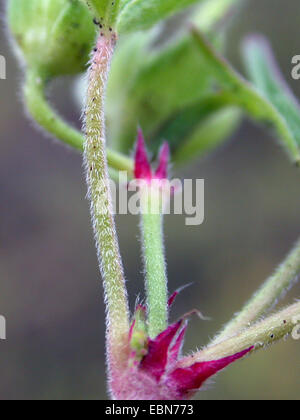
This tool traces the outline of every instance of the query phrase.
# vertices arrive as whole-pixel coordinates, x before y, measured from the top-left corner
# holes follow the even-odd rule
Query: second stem
[[[167,303],[168,297],[166,268],[163,235],[162,201],[159,188],[150,186],[151,184],[141,188],[141,206],[142,208],[141,223],[142,236],[143,240],[144,262],[146,274],[146,285],[148,316],[148,331],[151,338],[155,337],[167,327],[168,319],[168,307]]]

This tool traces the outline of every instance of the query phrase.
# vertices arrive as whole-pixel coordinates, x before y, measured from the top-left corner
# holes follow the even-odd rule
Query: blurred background
[[[73,400],[106,399],[104,343],[104,310],[101,284],[91,230],[81,159],[79,155],[46,138],[26,118],[23,111],[20,90],[22,75],[9,48],[2,19],[0,38],[0,53],[7,59],[7,81],[0,81],[0,312],[7,320],[7,341],[0,341],[0,399],[64,399]],[[172,313],[173,319],[193,308],[201,310],[211,321],[192,319],[185,347],[187,351],[205,344],[242,305],[285,256],[300,234],[300,171],[293,167],[273,137],[249,121],[245,121],[229,142],[215,153],[180,172],[176,176],[205,178],[205,223],[198,227],[186,227],[182,216],[167,216],[165,225],[170,291],[187,283],[193,283],[178,299]],[[299,342],[288,339],[233,366],[221,374],[198,395],[199,399],[299,399],[300,381]],[[241,39],[249,33],[260,32],[270,39],[281,67],[292,89],[300,98],[300,82],[291,79],[291,58],[300,53],[299,23],[300,5],[297,0],[263,0],[259,1],[249,0],[235,21],[230,32],[227,55],[239,70],[243,71],[239,55]],[[136,217],[122,215],[117,221],[132,307],[138,294],[143,292],[141,256]],[[78,126],[79,115],[70,92],[66,94],[66,80],[56,82],[52,90],[52,98],[59,110]],[[280,305],[291,301],[300,295],[299,284]],[[3,0],[0,13],[3,19]]]

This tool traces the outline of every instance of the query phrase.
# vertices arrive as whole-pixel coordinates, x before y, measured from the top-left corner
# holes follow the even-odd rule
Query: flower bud
[[[86,5],[79,0],[9,0],[8,5],[8,22],[12,33],[16,41],[18,55],[25,61],[27,66],[33,68],[47,77],[76,74],[82,72],[85,68],[89,59],[89,53],[92,47],[95,36],[95,26],[93,23],[91,14]]]

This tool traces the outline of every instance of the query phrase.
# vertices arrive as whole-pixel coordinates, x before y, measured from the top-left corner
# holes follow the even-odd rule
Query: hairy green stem
[[[272,276],[270,277],[254,295],[252,299],[248,302],[242,310],[224,329],[213,341],[212,344],[217,344],[225,339],[234,335],[246,327],[265,313],[269,308],[273,306],[276,302],[293,283],[297,279],[300,272],[300,239],[294,248]]]
[[[26,106],[31,116],[45,131],[49,133],[57,139],[74,148],[83,152],[84,137],[79,131],[72,127],[67,123],[53,110],[46,97],[47,78],[42,76],[39,72],[28,69],[24,89],[24,95]],[[133,163],[132,159],[112,150],[107,149],[107,155],[109,166],[117,170],[126,171],[131,175],[133,171]]]
[[[168,298],[165,256],[163,237],[163,219],[161,206],[162,206],[159,188],[148,186],[141,187],[141,202],[142,206],[141,225],[143,248],[144,263],[146,274],[146,286],[148,317],[148,331],[151,338],[155,337],[167,327],[168,319],[168,307],[167,302]]]
[[[107,309],[107,339],[108,361],[111,378],[116,377],[116,373],[122,364],[126,363],[129,326],[129,315],[126,289],[122,263],[119,248],[114,219],[112,213],[112,204],[110,191],[106,150],[105,116],[104,111],[107,80],[116,40],[113,33],[108,36],[99,36],[90,67],[85,119],[86,140],[84,150],[84,159],[88,189],[88,194],[91,204],[91,212],[99,262],[104,283],[105,294]]]
[[[298,302],[256,324],[231,338],[215,345],[211,345],[205,349],[183,359],[181,363],[182,366],[188,366],[195,362],[215,360],[235,354],[253,346],[255,351],[272,344],[290,334],[292,334],[293,338],[296,340],[300,339],[299,331],[300,327],[300,302]]]

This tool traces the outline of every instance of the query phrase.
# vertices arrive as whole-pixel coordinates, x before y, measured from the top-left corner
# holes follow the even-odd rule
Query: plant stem
[[[91,10],[95,17],[102,23],[102,28],[105,32],[109,27],[115,28],[115,24],[121,4],[121,0],[85,0],[86,3]]]
[[[248,302],[242,310],[224,329],[213,341],[212,344],[216,344],[236,334],[244,328],[249,326],[251,322],[255,321],[276,303],[277,299],[281,297],[288,288],[292,286],[300,272],[300,239],[284,261],[278,268],[276,272],[270,277],[254,295],[252,299]]]
[[[104,284],[107,313],[107,345],[110,379],[115,376],[117,371],[127,360],[127,352],[129,325],[128,304],[123,269],[116,232],[115,223],[113,218],[106,152],[105,115],[104,111],[107,80],[116,39],[114,34],[99,36],[89,71],[89,84],[87,93],[86,116],[85,126],[86,132],[86,138],[84,150],[84,159],[88,189],[88,195],[91,202],[91,212],[99,261]]]
[[[167,280],[163,234],[163,219],[161,207],[162,207],[162,200],[159,188],[148,185],[141,188],[141,202],[142,206],[141,225],[143,245],[143,252],[146,275],[146,286],[148,317],[148,333],[151,338],[155,337],[167,327],[168,319],[168,307],[167,303],[168,299]]]
[[[289,334],[294,333],[294,339],[299,339],[300,317],[300,302],[298,302],[256,324],[244,331],[227,340],[215,345],[210,346],[205,349],[183,359],[181,365],[184,366],[188,366],[195,362],[215,360],[232,355],[251,347],[254,346],[254,350],[258,350],[275,342],[283,338]]]
[[[24,94],[26,106],[31,116],[44,130],[63,142],[68,145],[80,151],[83,151],[84,137],[80,132],[72,127],[67,123],[53,110],[46,97],[47,78],[42,75],[37,71],[28,69],[26,79],[24,90]],[[111,167],[118,170],[128,171],[130,175],[133,173],[133,160],[117,152],[108,149],[107,152],[108,162]]]

